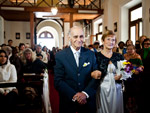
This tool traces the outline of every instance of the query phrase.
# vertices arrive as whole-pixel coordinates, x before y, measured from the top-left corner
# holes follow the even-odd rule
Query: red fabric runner
[[[55,88],[54,87],[54,75],[52,71],[49,71],[49,82],[50,88],[49,86],[50,90],[50,100],[52,111],[52,113],[59,113],[59,95]]]

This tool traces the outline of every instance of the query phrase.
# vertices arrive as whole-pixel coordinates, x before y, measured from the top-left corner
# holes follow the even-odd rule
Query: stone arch
[[[45,27],[47,27],[47,30],[51,32],[54,37],[55,41],[56,48],[57,47],[62,48],[63,46],[63,34],[62,36],[63,32],[62,26],[56,21],[54,20],[45,20],[41,21],[38,25],[37,24],[36,31],[37,38],[38,36],[43,30],[41,30]]]

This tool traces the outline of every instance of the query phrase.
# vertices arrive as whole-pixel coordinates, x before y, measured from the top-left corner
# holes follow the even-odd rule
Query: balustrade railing
[[[60,7],[66,8],[70,7],[71,8],[78,8],[93,9],[101,9],[101,0],[0,0],[0,7],[3,6],[13,6],[26,7],[26,6],[30,7],[28,6],[33,7],[49,7],[56,6],[62,8]]]

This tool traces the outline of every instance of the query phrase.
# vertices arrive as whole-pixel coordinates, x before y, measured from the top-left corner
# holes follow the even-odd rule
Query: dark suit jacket
[[[89,96],[87,104],[80,108],[84,108],[87,109],[89,113],[94,113],[95,111],[96,105],[95,98],[96,90],[98,86],[98,80],[92,79],[91,74],[91,72],[97,69],[97,65],[95,55],[93,51],[83,48],[81,48],[81,51],[79,61],[79,67],[77,67],[75,59],[70,47],[66,49],[61,51],[56,54],[56,64],[54,70],[54,84],[56,89],[58,90],[60,98],[60,109],[59,109],[61,113],[73,113],[78,111],[78,106],[80,106],[77,102],[73,102],[72,99],[74,95],[78,92],[85,91]],[[84,63],[90,63],[90,64],[86,66],[82,66],[85,64]]]

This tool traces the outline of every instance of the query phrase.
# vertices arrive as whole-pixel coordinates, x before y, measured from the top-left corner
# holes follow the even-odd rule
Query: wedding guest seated
[[[124,46],[122,54],[125,55],[123,54],[127,53],[127,46],[129,45],[133,45],[133,44],[132,40],[128,39],[125,44],[125,48]]]
[[[123,50],[125,45],[123,41],[120,41],[118,44],[117,52],[118,52],[123,55]]]
[[[42,62],[43,56],[42,54],[38,54],[36,55],[38,59],[39,58]]]
[[[138,40],[137,39],[135,43],[136,53],[140,54],[139,53],[141,49],[140,45],[140,41]]]
[[[29,43],[26,43],[25,46],[25,48],[30,48],[30,47]]]
[[[143,47],[143,42],[146,38],[147,40],[147,36],[143,35],[139,37],[140,45],[141,50]]]
[[[13,48],[12,51],[12,55],[9,60],[11,61],[9,62],[15,66],[15,69],[16,67],[18,81],[20,81],[22,76],[22,71],[23,67],[22,69],[22,63],[20,57],[16,54],[18,54],[17,48]]]
[[[16,71],[15,66],[9,63],[8,61],[8,57],[5,51],[4,50],[0,50],[0,83],[8,83],[17,82],[17,75]],[[15,107],[17,100],[18,95],[16,87],[7,87],[5,88],[0,88],[0,106],[1,110],[5,111],[6,112],[7,110],[11,110],[11,112],[14,108],[15,110]]]
[[[19,51],[18,55],[20,58],[23,54],[24,48],[25,50],[25,44],[24,43],[20,43],[19,46]]]
[[[13,44],[13,40],[9,39],[8,42],[8,46],[9,46],[13,49],[14,48]]]
[[[9,63],[9,59],[12,55],[12,48],[9,46],[5,46],[1,48],[1,49],[5,51],[8,57],[8,61]]]
[[[140,96],[141,88],[141,78],[140,74],[143,70],[144,69],[141,57],[140,55],[136,53],[136,51],[135,46],[131,44],[132,45],[128,45],[126,51],[127,49],[127,53],[125,55],[124,53],[124,58],[130,62],[132,63],[133,67],[133,68],[135,71],[132,76],[132,77],[127,79],[127,81],[125,81],[125,86],[126,90],[124,95],[125,97],[125,110],[128,112],[137,112],[139,111],[139,107],[141,103],[139,103],[139,99],[141,95]]]
[[[93,45],[93,51],[96,53],[101,51],[100,47],[99,49],[100,42],[97,40],[96,40]]]
[[[93,50],[93,45],[91,43],[89,46],[88,44],[88,49]]]
[[[4,42],[0,47],[0,51],[2,47],[6,46],[6,44]]]
[[[48,48],[45,46],[43,46],[42,51],[44,51],[46,53],[48,61],[50,60],[50,54],[48,52]]]
[[[46,69],[46,65],[39,59],[35,57],[37,56],[33,56],[36,54],[33,54],[32,50],[30,48],[26,48],[23,53],[23,56],[21,60],[22,60],[23,64],[23,73],[31,73],[40,74],[44,72],[44,69]],[[38,95],[37,89],[32,87],[26,87],[24,90],[25,99],[27,103],[28,104],[32,103],[37,95]]]
[[[23,53],[23,57],[21,59],[23,63],[23,73],[35,73],[39,74],[44,72],[45,67],[46,68],[45,64],[39,59],[35,57],[37,56],[33,56],[35,55],[30,48],[26,48],[28,49],[25,49]]]
[[[37,45],[36,48],[35,52],[34,53],[35,55],[40,54],[44,55],[43,56],[42,60],[44,63],[48,63],[48,59],[46,54],[43,50],[42,52],[42,48],[41,45]]]

